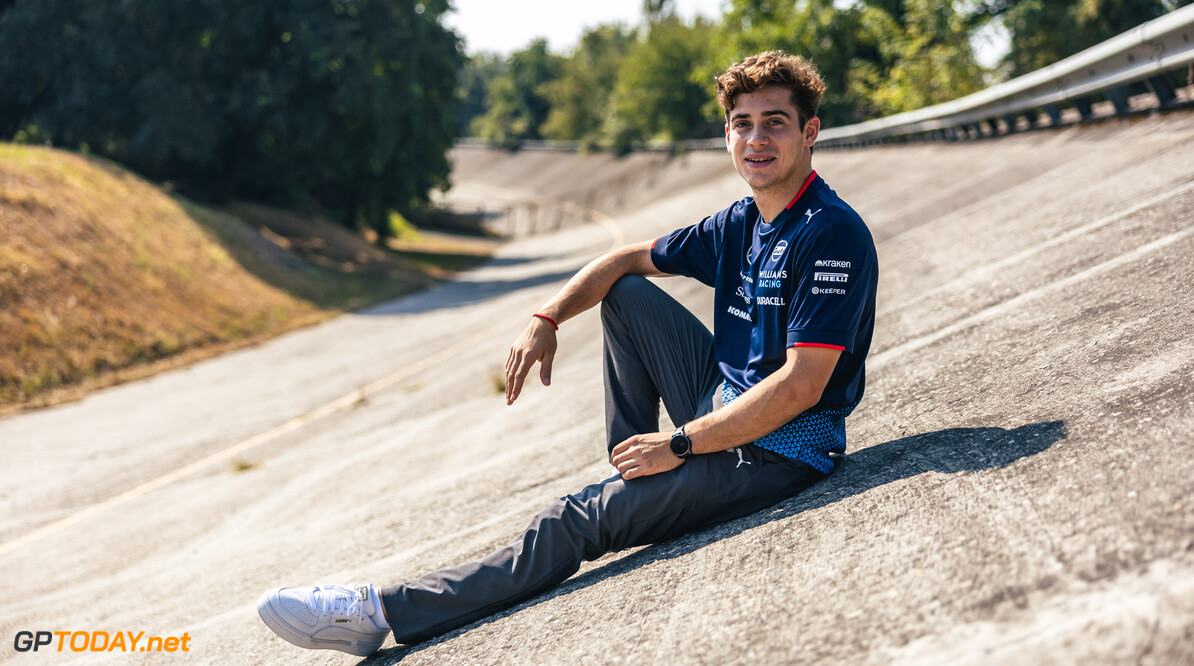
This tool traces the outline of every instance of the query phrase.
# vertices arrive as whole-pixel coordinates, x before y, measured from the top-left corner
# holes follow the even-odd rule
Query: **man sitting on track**
[[[549,383],[558,326],[596,304],[602,303],[607,444],[616,475],[547,506],[515,542],[479,560],[385,587],[357,584],[275,589],[263,594],[257,607],[264,622],[283,639],[305,648],[331,648],[363,656],[378,650],[391,631],[399,644],[423,641],[509,607],[559,584],[577,571],[581,562],[632,546],[655,543],[763,509],[800,492],[833,471],[832,453],[845,452],[844,420],[864,394],[864,361],[872,339],[878,266],[872,236],[861,218],[812,170],[811,160],[820,125],[816,110],[825,87],[814,67],[802,58],[769,51],[735,64],[717,79],[718,98],[726,113],[726,145],[736,169],[754,194],[699,222],[655,240],[612,251],[584,267],[532,317],[510,349],[506,370],[508,405],[517,400],[525,377],[537,362],[543,384]],[[690,276],[715,289],[714,333],[644,276]],[[678,429],[656,433],[660,399]]]

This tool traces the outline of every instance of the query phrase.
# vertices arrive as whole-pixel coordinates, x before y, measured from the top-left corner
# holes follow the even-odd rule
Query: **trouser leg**
[[[428,639],[514,605],[552,588],[575,573],[582,562],[612,551],[666,540],[707,526],[753,513],[795,494],[823,477],[816,469],[749,444],[737,449],[693,457],[671,472],[629,480],[616,476],[559,500],[540,512],[517,540],[483,559],[430,574],[416,581],[384,587],[381,594],[397,642],[412,643]],[[658,430],[658,405],[661,398],[674,423],[685,423],[709,411],[719,382],[710,332],[686,309],[644,278],[634,276],[618,280],[602,305],[608,443],[610,448],[631,435]]]
[[[815,469],[749,444],[737,449],[695,456],[673,471],[626,481],[616,476],[559,500],[537,515],[520,539],[478,561],[438,571],[413,582],[390,586],[381,590],[386,613],[398,643],[412,643],[428,639],[524,601],[564,581],[577,571],[582,561],[595,559],[604,553],[666,540],[710,525],[747,515],[794,495],[824,476]]]
[[[721,377],[715,360],[712,334],[693,314],[651,282],[639,276],[626,276],[615,283],[602,303],[601,312],[604,339],[603,352],[607,445],[610,450],[629,436],[658,431],[658,407],[661,398],[673,423],[682,424],[708,412]]]

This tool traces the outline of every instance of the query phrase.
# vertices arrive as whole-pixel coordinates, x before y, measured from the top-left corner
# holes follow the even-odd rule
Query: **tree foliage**
[[[474,119],[485,114],[488,109],[489,91],[493,83],[505,69],[505,60],[496,54],[479,53],[468,57],[465,62],[460,75],[458,94],[460,101],[457,124],[461,135],[466,136],[470,134],[471,125]]]
[[[866,8],[861,15],[862,24],[878,46],[878,60],[856,59],[854,75],[849,83],[863,117],[882,116],[945,102],[981,90],[983,81],[982,70],[975,59],[966,18],[956,10],[951,0],[906,0],[895,15],[873,8]]]
[[[1191,0],[987,0],[980,3],[975,15],[978,20],[1000,19],[1011,35],[1010,49],[1005,59],[1011,76],[1019,76],[1053,63],[1184,5],[1190,4]]]
[[[687,25],[673,15],[650,25],[644,38],[633,43],[622,60],[614,90],[614,124],[610,132],[614,145],[623,148],[633,143],[653,139],[673,142],[708,134],[711,130],[703,108],[713,91],[712,81],[702,81],[697,68],[713,56],[712,41],[715,31],[713,24],[698,19],[693,25]]]
[[[542,39],[505,58],[485,54],[463,59],[456,36],[440,25],[449,0],[280,0],[263,4],[223,0],[128,0],[104,4],[83,0],[0,0],[0,137],[56,144],[106,155],[156,179],[172,181],[186,192],[214,198],[236,197],[323,209],[347,223],[388,232],[388,211],[414,212],[426,202],[430,189],[447,185],[447,148],[462,131],[510,147],[525,139],[569,140],[622,150],[647,141],[672,141],[718,135],[722,117],[714,99],[714,77],[731,63],[763,50],[782,49],[816,62],[828,86],[819,112],[826,126],[841,125],[946,101],[978,90],[987,74],[976,62],[971,42],[975,31],[997,20],[1011,32],[1011,48],[1002,69],[1016,76],[1041,67],[1193,0],[730,0],[719,22],[680,20],[673,0],[644,0],[642,26],[605,25],[588,30],[570,55],[552,54]]]
[[[488,91],[488,111],[473,121],[472,128],[476,135],[502,145],[514,145],[522,140],[543,138],[541,127],[546,120],[551,108],[546,89],[560,74],[563,58],[547,51],[547,41],[540,39],[534,41],[526,48],[511,55],[503,72],[493,79]]]
[[[424,203],[431,188],[445,185],[449,169],[445,154],[455,136],[456,78],[461,62],[457,37],[439,23],[447,0],[292,0],[251,4],[234,0],[125,0],[117,4],[82,0],[17,0],[0,17],[0,87],[6,98],[0,109],[0,134],[83,149],[113,158],[152,178],[173,181],[186,191],[208,197],[239,197],[291,205],[313,204],[353,226],[371,226],[385,235],[389,208],[408,212]]]
[[[552,57],[539,42],[487,71],[505,68],[489,88],[487,112],[471,128],[482,136],[512,146],[521,138],[549,138],[623,150],[648,140],[676,141],[719,134],[722,113],[714,98],[714,79],[730,64],[754,53],[778,49],[804,56],[816,64],[828,86],[819,111],[825,126],[842,125],[948,101],[977,91],[990,79],[1005,74],[1019,75],[1040,68],[1194,0],[826,0],[731,0],[719,22],[679,20],[672,0],[642,0],[644,25],[635,31],[621,26],[602,26],[587,32],[571,55]],[[1011,33],[1010,50],[995,71],[985,70],[976,59],[973,41],[993,21],[1002,22]],[[532,103],[546,100],[546,113]]]
[[[541,131],[546,138],[558,140],[578,140],[590,147],[608,144],[615,122],[613,115],[613,92],[618,82],[620,68],[628,53],[637,40],[637,31],[616,24],[599,26],[586,32],[581,38],[576,50],[564,61],[558,78],[546,84],[544,91],[552,107]]]

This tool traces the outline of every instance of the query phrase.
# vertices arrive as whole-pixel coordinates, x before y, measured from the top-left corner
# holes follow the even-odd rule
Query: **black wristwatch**
[[[670,449],[673,454],[679,458],[686,459],[692,455],[692,446],[690,438],[685,434],[685,426],[682,425],[675,430],[670,439]]]

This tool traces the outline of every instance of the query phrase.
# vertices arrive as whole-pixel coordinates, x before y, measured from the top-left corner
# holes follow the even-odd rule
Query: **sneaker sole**
[[[316,640],[309,635],[294,629],[273,609],[273,604],[280,601],[276,594],[277,590],[273,590],[264,594],[258,601],[257,606],[258,613],[264,623],[277,635],[288,642],[299,647],[310,649],[332,649],[363,657],[370,656],[380,649],[384,641],[376,642]]]

